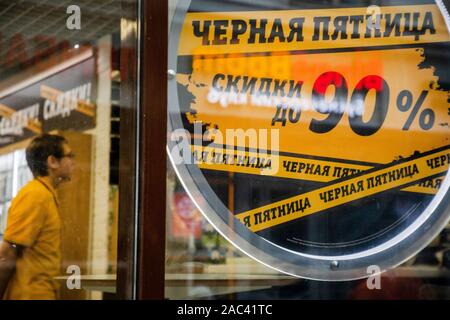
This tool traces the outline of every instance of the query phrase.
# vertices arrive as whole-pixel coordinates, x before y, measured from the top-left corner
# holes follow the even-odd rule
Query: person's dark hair
[[[26,157],[27,163],[34,177],[46,176],[49,174],[48,171],[47,161],[48,157],[52,155],[58,159],[64,157],[64,152],[63,145],[68,142],[64,137],[57,135],[44,134],[34,138],[26,150]]]

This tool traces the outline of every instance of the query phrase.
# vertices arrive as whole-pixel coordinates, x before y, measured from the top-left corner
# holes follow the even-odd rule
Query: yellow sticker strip
[[[207,147],[191,145],[194,163],[201,169],[257,175],[264,175],[282,178],[302,180],[327,183],[342,178],[348,177],[373,168],[367,165],[346,163],[345,160],[339,161],[313,159],[304,157],[277,155],[259,152],[239,151],[219,147]],[[435,194],[438,190],[441,182],[441,178],[434,178],[406,188],[403,191],[431,194]]]
[[[253,232],[257,232],[297,219],[319,212],[344,204],[370,196],[389,190],[415,183],[428,178],[443,174],[447,171],[450,160],[450,155],[448,146],[407,161],[398,162],[380,169],[352,178],[296,196],[264,206],[245,212],[235,215],[239,220]]]

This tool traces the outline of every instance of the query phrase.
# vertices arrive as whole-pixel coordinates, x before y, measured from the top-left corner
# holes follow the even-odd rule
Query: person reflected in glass
[[[56,300],[58,296],[58,284],[54,278],[60,274],[61,254],[61,223],[56,190],[62,183],[70,181],[75,166],[74,155],[67,141],[63,136],[44,134],[33,139],[26,151],[27,163],[35,178],[22,188],[12,202],[8,214],[6,229],[0,247],[0,297],[6,300]]]

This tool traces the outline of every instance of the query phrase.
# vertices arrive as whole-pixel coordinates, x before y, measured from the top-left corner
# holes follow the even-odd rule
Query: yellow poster
[[[198,10],[195,1],[178,22],[176,73],[176,94],[169,94],[171,127],[177,134],[174,140],[182,151],[172,152],[172,160],[179,158],[187,171],[179,170],[181,179],[202,212],[224,233],[234,232],[243,239],[238,245],[246,249],[246,242],[263,251],[258,257],[265,262],[272,253],[326,256],[349,255],[377,248],[407,232],[409,228],[430,215],[430,204],[446,191],[446,175],[450,158],[450,89],[447,62],[450,57],[450,38],[446,23],[439,7],[429,0],[419,4],[396,0],[390,5],[376,5],[339,8],[318,3],[278,10]],[[189,138],[182,138],[177,129],[187,132]],[[316,278],[334,278],[325,272]],[[229,228],[221,229],[223,221]]]

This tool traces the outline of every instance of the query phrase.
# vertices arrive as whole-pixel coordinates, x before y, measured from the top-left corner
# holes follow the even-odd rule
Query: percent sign
[[[403,127],[404,131],[408,131],[413,121],[416,117],[424,102],[429,92],[423,89],[420,96],[417,101],[414,105],[410,114],[406,122]],[[401,112],[405,112],[410,111],[413,103],[413,94],[408,90],[404,90],[398,95],[397,102],[397,107]],[[434,124],[435,120],[435,114],[433,110],[429,108],[425,108],[427,109],[422,110],[419,117],[419,122],[420,128],[424,130],[428,130],[432,128]]]

